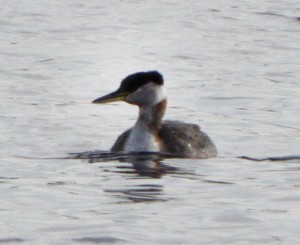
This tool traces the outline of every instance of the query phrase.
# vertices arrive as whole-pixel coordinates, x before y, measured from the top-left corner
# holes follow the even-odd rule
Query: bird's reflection
[[[164,159],[174,157],[174,155],[151,152],[118,153],[98,151],[91,152],[87,152],[71,154],[71,159],[82,159],[86,160],[90,163],[117,161],[125,163],[112,169],[107,169],[104,171],[122,174],[129,178],[147,178],[156,179],[168,174],[183,174],[186,172],[176,167],[170,166],[164,162]],[[123,186],[119,188],[110,189],[106,189],[103,191],[128,202],[158,202],[167,201],[169,200],[163,196],[163,186],[161,185],[150,183],[144,184],[136,185]]]
[[[129,163],[132,165],[117,166],[116,169],[118,170],[111,170],[111,172],[115,172],[125,174],[137,174],[140,176],[147,176],[153,178],[161,178],[163,175],[175,173],[182,172],[181,170],[175,167],[170,166],[162,161],[167,158],[181,157],[176,155],[154,152],[144,152],[122,153],[116,153],[101,151],[90,151],[88,152],[76,153],[72,153],[71,155],[73,159],[83,159],[88,160],[89,163],[96,163],[101,162],[116,161]]]
[[[140,185],[127,187],[116,189],[106,189],[105,192],[117,197],[122,200],[138,203],[145,202],[161,202],[168,201],[168,199],[164,197],[163,192],[163,186],[161,185],[146,184],[144,185]],[[120,201],[118,202],[122,203],[125,201]]]
[[[183,156],[166,153],[156,152],[148,152],[118,153],[103,151],[87,151],[89,152],[76,153],[70,154],[70,159],[82,159],[88,161],[89,163],[112,162],[113,164],[111,168],[106,165],[104,171],[111,173],[116,173],[124,176],[125,178],[133,181],[128,181],[126,185],[119,186],[116,188],[105,189],[104,192],[123,200],[119,202],[129,202],[159,202],[171,200],[165,196],[163,190],[163,185],[158,184],[155,180],[161,178],[165,175],[171,175],[176,178],[183,178],[210,184],[235,184],[231,182],[210,179],[206,176],[198,173],[193,170],[185,168],[170,166],[166,161],[171,158],[182,158]],[[116,165],[116,161],[122,163]],[[140,181],[134,181],[135,180],[142,180]]]

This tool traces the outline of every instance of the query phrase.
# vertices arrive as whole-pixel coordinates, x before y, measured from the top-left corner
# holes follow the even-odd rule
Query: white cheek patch
[[[164,87],[159,85],[154,85],[157,87],[155,91],[155,104],[159,103],[165,99],[166,99],[166,96]]]

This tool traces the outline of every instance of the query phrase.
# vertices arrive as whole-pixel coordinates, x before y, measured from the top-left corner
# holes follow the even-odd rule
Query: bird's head
[[[123,79],[119,88],[115,91],[111,93],[97,99],[92,102],[93,103],[101,104],[106,103],[118,101],[124,101],[131,104],[137,105],[140,107],[154,106],[162,101],[166,98],[163,87],[163,76],[159,72],[155,71],[151,71],[147,72],[140,72],[132,74]]]

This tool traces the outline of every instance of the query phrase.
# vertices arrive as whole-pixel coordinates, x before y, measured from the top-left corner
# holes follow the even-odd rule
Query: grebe
[[[91,103],[102,104],[117,101],[124,101],[130,104],[139,106],[139,116],[134,126],[120,135],[110,150],[113,152],[129,152],[148,151],[168,153],[179,155],[186,158],[209,158],[217,156],[217,151],[215,145],[207,135],[202,131],[198,125],[176,121],[162,121],[166,109],[167,101],[163,85],[164,84],[163,77],[158,71],[151,71],[147,72],[140,72],[132,74],[123,79],[120,86],[116,91],[95,100]]]

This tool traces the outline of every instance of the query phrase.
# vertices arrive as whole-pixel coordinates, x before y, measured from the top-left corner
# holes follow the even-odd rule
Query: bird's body
[[[163,116],[166,109],[167,102],[163,87],[163,78],[157,71],[143,72],[133,74],[125,78],[122,82],[120,87],[117,91],[93,101],[95,103],[105,103],[120,100],[124,100],[131,104],[139,105],[139,115],[135,125],[130,129],[120,135],[110,150],[116,152],[130,152],[145,151],[169,153],[188,158],[208,158],[217,156],[217,151],[215,145],[207,135],[202,131],[198,125],[180,122],[181,121],[162,121]]]
[[[112,147],[110,151],[117,152],[136,151],[136,149],[140,151],[156,151],[170,153],[180,156],[190,158],[208,158],[217,156],[217,151],[215,146],[207,135],[203,132],[201,130],[199,126],[195,124],[185,123],[178,121],[173,121],[167,120],[162,122],[161,126],[159,129],[158,134],[159,138],[154,138],[149,137],[149,135],[144,138],[148,143],[150,139],[155,143],[150,143],[143,144],[130,142],[129,138],[132,137],[134,128],[129,129],[122,133],[118,138]],[[151,148],[144,148],[144,146],[148,146],[151,145]],[[141,139],[137,138],[137,142],[141,142]],[[138,148],[134,148],[135,144]],[[126,147],[130,147],[129,149]]]

